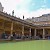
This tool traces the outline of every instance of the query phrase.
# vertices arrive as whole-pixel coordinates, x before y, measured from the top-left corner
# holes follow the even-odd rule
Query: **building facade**
[[[10,39],[10,38],[13,34],[13,38],[18,39],[28,38],[31,39],[29,38],[38,39],[36,38],[41,39],[48,39],[49,36],[50,38],[50,14],[49,14],[45,16],[44,15],[40,17],[30,19],[24,20],[18,18],[9,14],[5,13],[2,11],[4,9],[1,10],[0,8],[0,39]],[[0,7],[2,7],[1,5]]]

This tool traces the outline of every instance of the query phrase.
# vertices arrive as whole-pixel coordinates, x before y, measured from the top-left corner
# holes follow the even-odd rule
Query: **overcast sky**
[[[50,0],[0,0],[0,1],[2,4],[4,8],[4,11],[8,13],[9,14],[11,14],[14,9],[14,11],[16,16],[22,18],[23,14],[25,17],[25,18],[38,17],[42,15],[43,14],[45,14],[50,13]]]

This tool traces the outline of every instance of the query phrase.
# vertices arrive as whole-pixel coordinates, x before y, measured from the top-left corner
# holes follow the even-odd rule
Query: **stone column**
[[[35,28],[34,35],[34,39],[36,39],[36,30]]]
[[[36,38],[36,28],[35,31],[34,35]]]
[[[45,39],[45,29],[43,27],[43,39]]]
[[[3,23],[3,32],[5,32],[5,20]]]
[[[11,35],[13,32],[13,21],[11,24]]]
[[[24,36],[24,26],[22,26],[22,36]]]
[[[31,38],[31,27],[29,31],[30,32],[29,35]]]

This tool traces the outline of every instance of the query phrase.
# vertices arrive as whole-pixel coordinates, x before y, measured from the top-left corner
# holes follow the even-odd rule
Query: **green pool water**
[[[0,50],[50,50],[50,40],[35,40],[31,41],[27,41],[17,42],[6,42],[0,43]]]

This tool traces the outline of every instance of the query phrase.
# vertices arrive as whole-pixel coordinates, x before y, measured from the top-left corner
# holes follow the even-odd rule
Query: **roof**
[[[11,15],[0,11],[0,15],[5,16],[3,17],[9,18],[18,22],[23,23],[21,24],[32,26],[32,27],[37,26],[50,26],[50,24],[48,24],[36,25],[32,23],[30,23],[26,21],[16,17],[15,16],[11,16]]]
[[[14,16],[11,16],[11,15],[0,11],[0,15],[5,16],[3,17],[10,18],[11,19],[19,22],[30,26],[34,26],[34,24],[27,22],[26,21],[21,19]]]

